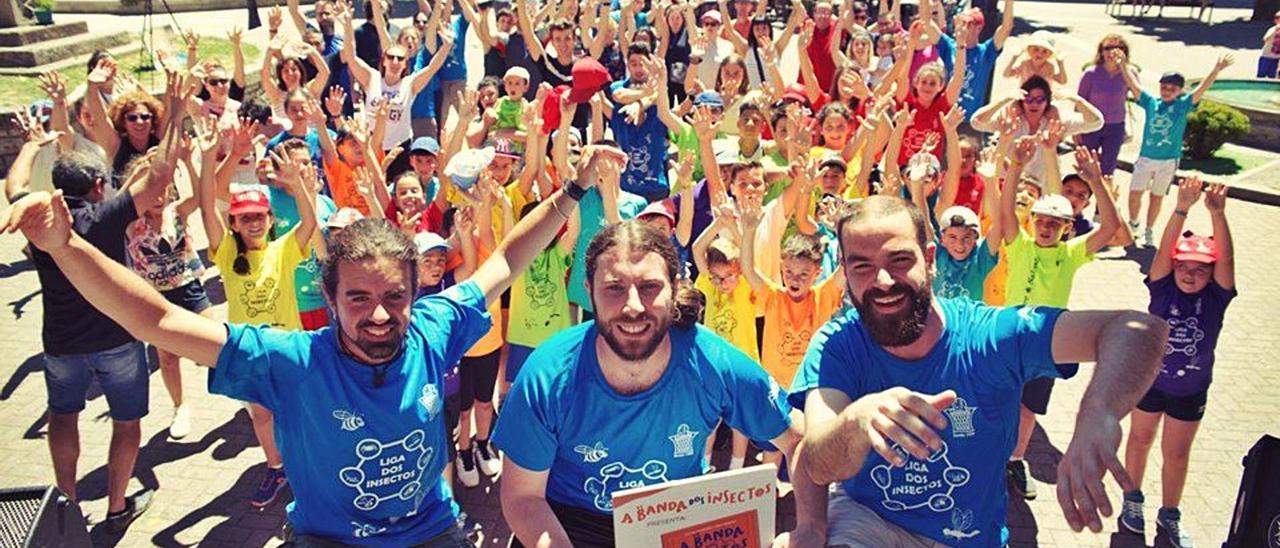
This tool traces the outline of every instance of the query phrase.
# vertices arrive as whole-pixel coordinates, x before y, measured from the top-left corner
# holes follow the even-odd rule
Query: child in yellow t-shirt
[[[750,286],[742,279],[742,263],[739,258],[739,249],[734,237],[735,228],[732,219],[722,215],[715,218],[694,243],[692,254],[699,273],[693,286],[706,296],[703,324],[755,360],[759,360],[756,335],[755,310]],[[748,446],[748,438],[734,430],[730,469],[743,467]],[[709,436],[709,447],[714,436]]]

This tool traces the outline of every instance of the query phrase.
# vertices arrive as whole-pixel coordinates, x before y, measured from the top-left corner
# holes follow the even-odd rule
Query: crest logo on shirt
[[[668,436],[669,440],[673,443],[673,457],[677,458],[691,456],[695,453],[693,442],[700,432],[691,430],[687,424],[681,424],[677,429],[675,434]]]
[[[340,421],[342,430],[347,431],[353,431],[357,430],[365,425],[363,417],[357,413],[339,409],[332,412],[332,417]]]
[[[418,401],[422,406],[429,416],[429,420],[435,420],[441,409],[442,405],[438,390],[434,384],[429,382],[423,385],[420,397]]]
[[[974,412],[979,408],[969,406],[966,400],[962,398],[957,398],[955,402],[943,411],[947,416],[951,424],[953,437],[959,438],[973,436],[976,432],[973,422],[973,418]]]
[[[574,451],[582,455],[585,463],[595,463],[608,457],[608,450],[602,443],[598,441],[593,446],[579,445],[574,448]]]

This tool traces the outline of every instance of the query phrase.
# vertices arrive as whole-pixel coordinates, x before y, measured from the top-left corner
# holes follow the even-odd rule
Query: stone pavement
[[[158,374],[151,382],[152,413],[143,423],[143,445],[131,489],[158,488],[153,506],[121,539],[94,527],[94,544],[131,546],[156,545],[256,546],[273,545],[283,517],[283,503],[256,512],[246,502],[265,468],[246,415],[235,402],[205,393],[206,371],[187,365],[183,385],[193,408],[193,433],[182,442],[167,439],[165,428],[172,409]],[[1280,334],[1270,322],[1280,305],[1280,280],[1273,273],[1280,264],[1280,241],[1266,236],[1280,232],[1280,210],[1233,201],[1227,206],[1236,238],[1239,295],[1229,312],[1219,348],[1216,377],[1204,423],[1192,455],[1191,473],[1182,506],[1187,528],[1204,547],[1223,541],[1241,472],[1240,458],[1262,433],[1279,431],[1273,410],[1280,408],[1280,370],[1273,358],[1280,353]],[[44,392],[39,336],[42,307],[35,273],[20,252],[21,238],[7,235],[0,240],[0,357],[0,457],[6,465],[0,488],[49,484],[53,476],[45,441]],[[1198,74],[1224,49],[1209,46],[1210,38],[1236,49],[1238,64],[1230,73],[1251,72],[1253,43],[1262,35],[1260,26],[1229,22],[1202,29],[1189,24],[1148,22],[1128,27],[1102,14],[1102,5],[1018,3],[1019,33],[1045,27],[1057,33],[1070,68],[1086,61],[1101,34],[1127,32],[1138,60]],[[1037,433],[1029,456],[1033,475],[1043,483],[1038,501],[1012,503],[1010,519],[1014,546],[1140,546],[1137,537],[1116,534],[1113,522],[1104,534],[1072,533],[1062,518],[1054,497],[1055,465],[1071,439],[1075,409],[1091,371],[1086,365],[1077,379],[1060,383],[1049,415]],[[1074,308],[1145,308],[1147,300],[1141,279],[1151,251],[1110,251],[1079,272],[1072,301]],[[105,463],[110,426],[104,399],[96,392],[81,417],[80,498],[94,524],[105,515]],[[501,519],[497,488],[486,481],[477,489],[457,489],[464,510],[482,525],[486,545],[505,544],[508,535]],[[1148,515],[1153,516],[1160,497],[1159,452],[1154,450],[1144,488],[1148,496]],[[1208,230],[1207,216],[1198,208],[1189,218],[1189,228]],[[1219,9],[1214,20],[1225,21],[1247,15],[1244,11]],[[1006,49],[1010,54],[1018,43],[1015,38]]]

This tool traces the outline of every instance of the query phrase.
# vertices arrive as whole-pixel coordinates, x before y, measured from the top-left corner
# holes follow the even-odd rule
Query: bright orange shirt
[[[764,331],[762,364],[767,372],[781,385],[789,386],[792,382],[812,337],[832,316],[841,306],[844,286],[834,274],[821,282],[800,301],[793,300],[782,286],[769,280],[769,286],[762,294],[764,305]]]

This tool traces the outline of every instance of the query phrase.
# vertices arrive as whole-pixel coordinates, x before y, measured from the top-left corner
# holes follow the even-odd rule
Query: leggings
[[[471,357],[462,357],[460,364],[460,385],[461,411],[465,412],[472,409],[474,402],[488,403],[492,402],[499,366],[500,348],[488,354]]]
[[[1092,150],[1100,150],[1099,155],[1100,164],[1103,175],[1112,175],[1116,167],[1118,155],[1125,138],[1125,122],[1118,122],[1105,125],[1097,131],[1082,135],[1081,140],[1082,145]]]

